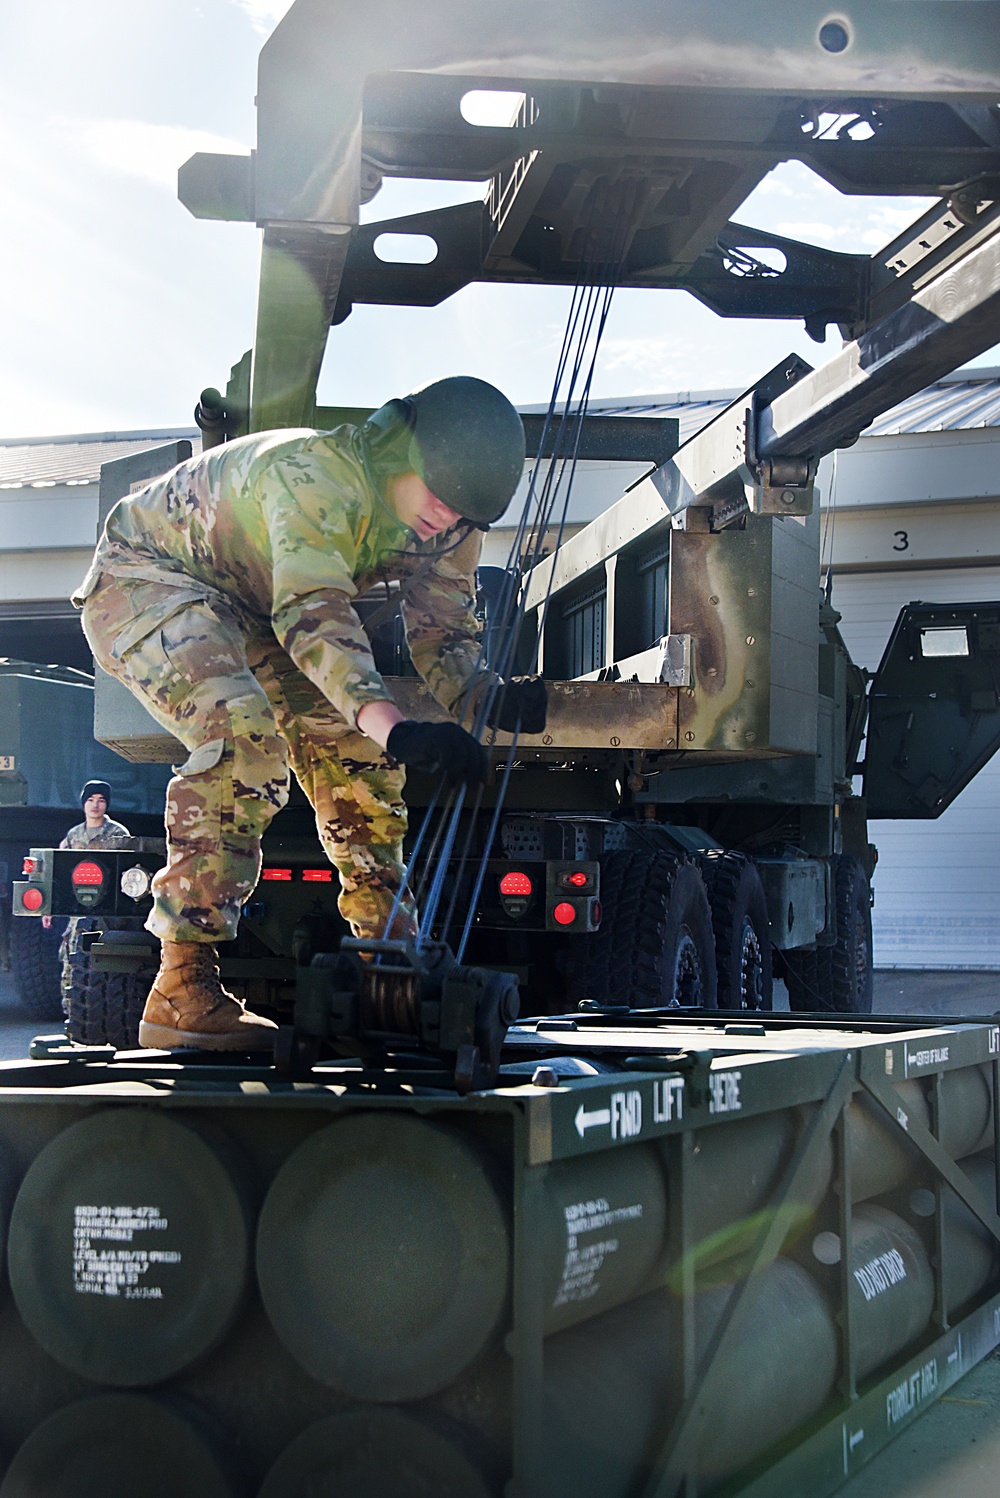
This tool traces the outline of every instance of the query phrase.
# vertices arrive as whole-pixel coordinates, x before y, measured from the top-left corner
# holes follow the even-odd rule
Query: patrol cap
[[[526,449],[524,428],[516,409],[502,392],[489,383],[474,377],[458,376],[438,380],[402,399],[392,400],[375,412],[363,428],[374,460],[391,471],[415,470],[437,499],[483,530],[500,518],[507,507],[522,475]]]
[[[104,797],[108,809],[111,803],[111,789],[108,782],[101,780],[89,780],[82,788],[80,794],[80,802],[82,807],[92,795],[100,795]]]

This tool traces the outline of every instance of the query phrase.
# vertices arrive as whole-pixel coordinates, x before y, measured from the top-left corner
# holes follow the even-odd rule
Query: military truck
[[[444,5],[419,24],[375,38],[333,9],[296,5],[262,51],[257,101],[261,138],[253,158],[197,154],[180,170],[180,199],[199,217],[258,221],[265,230],[255,346],[233,369],[225,395],[206,390],[197,413],[207,443],[282,424],[329,427],[367,412],[316,406],[316,382],[328,334],[360,304],[433,306],[471,281],[687,289],[723,316],[797,318],[819,339],[831,324],[843,333],[844,349],[819,371],[791,355],[686,444],[612,418],[576,434],[597,455],[631,440],[651,470],[616,506],[546,558],[516,556],[520,665],[537,660],[552,689],[547,734],[520,742],[508,777],[504,736],[494,736],[495,775],[442,908],[474,917],[469,950],[481,962],[515,968],[536,1011],[592,1000],[767,1007],[775,961],[796,1009],[866,1010],[871,1004],[870,815],[936,817],[996,747],[999,723],[993,673],[997,607],[914,607],[904,612],[874,683],[851,663],[820,585],[816,474],[820,456],[851,442],[874,416],[996,341],[997,127],[985,9],[962,30],[950,83],[941,83],[936,10],[907,6],[907,69],[893,74],[898,11],[886,0],[851,18],[777,7],[791,30],[777,56],[726,6],[724,29],[743,39],[724,67],[694,10],[670,21],[701,84],[662,58],[650,76],[637,64],[651,20],[638,0],[621,16],[626,42],[617,62],[590,45],[602,33],[598,6],[580,13],[579,34],[591,40],[570,66],[556,18],[544,7],[518,20]],[[937,205],[874,256],[839,254],[743,225],[728,216],[774,165],[794,158],[847,192],[927,194]],[[337,919],[299,870],[318,868],[316,849],[303,843],[267,869],[245,927],[271,1000],[280,1000],[293,962],[293,932]],[[489,179],[483,201],[360,226],[359,209],[389,176]],[[97,680],[97,737],[131,759],[175,758],[176,749],[113,683]],[[522,101],[507,126],[475,127],[462,114],[467,94],[502,87]],[[384,236],[431,238],[438,250],[426,265],[387,259]],[[404,711],[431,718],[439,711],[419,684],[401,676],[392,687]],[[107,477],[105,504],[142,476],[117,469]],[[405,662],[392,628],[380,643],[393,677]],[[416,825],[432,793],[413,776],[408,792]],[[545,463],[558,422],[533,435]],[[491,803],[503,784],[504,812],[494,828]],[[494,645],[512,621],[486,622]]]
[[[623,285],[686,285],[723,313],[792,316],[845,328],[844,351],[816,373],[788,363],[655,469],[606,516],[520,577],[520,617],[534,620],[555,709],[545,737],[516,747],[499,847],[479,846],[520,878],[483,896],[477,940],[539,962],[556,949],[561,904],[581,927],[551,988],[590,966],[575,1010],[509,1025],[510,983],[488,966],[450,966],[437,951],[379,952],[352,988],[339,955],[299,919],[310,863],[289,845],[244,925],[297,979],[295,1032],[328,1048],[271,1059],[116,1052],[37,1040],[30,1060],[0,1067],[0,1134],[12,1194],[0,1439],[12,1455],[7,1484],[35,1492],[57,1477],[80,1498],[155,1472],[167,1492],[275,1495],[412,1491],[519,1498],[570,1491],[578,1498],[758,1498],[833,1493],[1000,1341],[1000,1032],[992,1017],[951,1024],[851,1015],[683,1012],[663,975],[712,974],[705,911],[734,905],[733,878],[746,895],[737,948],[757,972],[772,944],[825,1005],[863,1002],[867,958],[867,812],[931,815],[995,747],[997,610],[906,610],[873,687],[851,666],[817,582],[815,462],[888,406],[1000,339],[999,7],[872,0],[864,5],[622,2],[560,6],[297,2],[263,50],[258,93],[260,144],[254,159],[195,158],[181,175],[184,201],[211,217],[254,218],[265,226],[257,337],[224,399],[203,401],[208,436],[338,419],[315,406],[315,380],[330,326],[363,300],[430,305],[472,278],[577,283],[597,201],[615,204],[622,248],[611,269]],[[879,256],[847,258],[742,228],[727,217],[776,159],[803,158],[848,191],[927,193],[942,205]],[[485,204],[359,229],[357,207],[390,173],[493,178]],[[29,889],[142,911],[145,852],[72,881],[78,861],[61,854]],[[171,748],[98,682],[97,735],[141,761]],[[519,118],[503,130],[467,126],[460,99],[480,87],[521,90]],[[386,229],[434,234],[439,254],[427,266],[384,265],[373,244]],[[485,1077],[467,1064],[483,1029],[496,1044]],[[404,707],[431,712],[419,683],[397,677]],[[668,924],[684,893],[683,940]],[[854,786],[868,712],[863,783]],[[783,252],[783,272],[753,253]]]
[[[63,1019],[58,951],[66,920],[58,916],[47,930],[40,921],[11,921],[12,890],[31,848],[53,846],[81,816],[79,788],[89,779],[105,779],[114,786],[114,810],[137,836],[163,838],[162,801],[168,771],[159,765],[129,764],[94,739],[94,677],[74,669],[0,658],[0,948],[9,964],[21,1008],[33,1020],[49,1022]]]

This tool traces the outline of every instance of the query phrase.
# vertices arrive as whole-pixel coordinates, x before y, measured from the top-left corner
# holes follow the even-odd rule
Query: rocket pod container
[[[530,1059],[491,1091],[460,1097],[425,1067],[367,1072],[355,1062],[324,1062],[302,1081],[283,1079],[264,1061],[61,1051],[0,1067],[0,1156],[10,1185],[9,1296],[0,1297],[0,1449],[20,1481],[48,1480],[32,1455],[51,1445],[83,1498],[92,1487],[87,1408],[99,1399],[138,1400],[113,1460],[159,1464],[175,1491],[227,1492],[233,1456],[247,1496],[362,1491],[378,1498],[409,1498],[414,1488],[472,1498],[629,1498],[665,1472],[684,1469],[692,1498],[733,1497],[771,1465],[785,1489],[830,1497],[846,1419],[868,1434],[857,1462],[887,1439],[886,1391],[927,1389],[913,1410],[957,1377],[956,1337],[967,1363],[1000,1343],[1000,1264],[992,1231],[992,1164],[977,1152],[992,1135],[991,1057],[1000,1056],[1000,1031],[973,1024],[905,1031],[879,1020],[821,1026],[768,1020],[729,1033],[725,1022],[657,1017],[648,1024],[589,1023],[582,1013],[572,1029],[512,1032],[507,1051]],[[984,1224],[951,1194],[928,1127],[982,1195]],[[533,1081],[535,1065],[588,1050],[604,1068],[548,1069],[555,1082]],[[170,1461],[155,1456],[166,1417],[181,1420]],[[850,1262],[838,1236],[850,1197]],[[907,1391],[891,1407],[908,1419]]]
[[[8,1255],[11,1290],[22,1320],[42,1347],[62,1365],[94,1382],[126,1387],[156,1384],[196,1362],[223,1338],[239,1310],[249,1280],[249,1199],[238,1173],[198,1131],[159,1112],[103,1110],[64,1129],[35,1157],[18,1191],[11,1217]]]
[[[240,1498],[242,1488],[235,1469],[220,1455],[213,1437],[186,1413],[138,1394],[102,1394],[65,1405],[39,1424],[15,1454],[0,1486],[0,1498],[131,1498],[140,1490],[144,1498]]]
[[[537,1476],[537,1492],[572,1492],[575,1498],[625,1498],[655,1471],[671,1408],[677,1406],[679,1377],[676,1315],[669,1295],[659,1291],[550,1339],[545,1348],[545,1451]],[[837,1340],[830,1303],[807,1271],[797,1263],[781,1257],[766,1267],[746,1288],[745,1315],[737,1335],[723,1343],[706,1397],[710,1413],[687,1470],[713,1481],[741,1468],[817,1412],[831,1392],[837,1370]],[[736,1287],[720,1285],[695,1297],[695,1322],[698,1356],[703,1354]]]
[[[257,1243],[257,1273],[264,1306],[279,1337],[312,1377],[357,1399],[390,1402],[420,1398],[445,1387],[482,1353],[497,1331],[509,1294],[512,1240],[509,1195],[497,1166],[464,1135],[428,1120],[374,1111],[341,1120],[314,1134],[290,1156],[272,1184],[261,1212]],[[543,1219],[537,1250],[544,1264],[547,1331],[554,1331],[640,1293],[664,1248],[667,1194],[655,1150],[642,1146],[628,1151],[553,1163],[545,1174]]]
[[[413,1498],[417,1494],[433,1494],[435,1498],[499,1498],[489,1460],[457,1427],[403,1410],[376,1406],[338,1412],[309,1427],[281,1454],[265,1478],[257,1498],[348,1498],[348,1494],[368,1498]]]

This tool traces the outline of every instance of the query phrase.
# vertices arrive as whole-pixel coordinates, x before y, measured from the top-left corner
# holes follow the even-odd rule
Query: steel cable
[[[556,540],[558,550],[565,527],[597,355],[611,305],[621,251],[618,247],[598,266],[590,267],[591,283],[582,293],[579,285],[575,288],[539,452],[545,454],[545,436],[554,416],[567,363],[573,363],[552,452],[538,501],[530,541],[524,547],[524,532],[534,496],[538,467],[533,472],[510,560],[520,555],[529,566],[537,562],[559,492],[568,474]],[[516,640],[517,613],[513,621],[509,617],[515,598],[513,582],[518,573],[512,565],[506,569],[511,586],[499,629],[506,632],[506,643],[499,666],[500,678],[482,696],[472,729],[480,737],[497,701],[502,701]],[[457,793],[420,928],[420,939],[429,941],[441,900],[465,798],[464,787]],[[464,953],[513,763],[520,724],[515,729],[489,833],[484,847],[459,950]],[[452,920],[475,825],[473,812],[463,854],[455,871],[452,899],[441,936],[445,936]],[[541,610],[541,624],[545,619],[551,595],[552,573]],[[576,398],[576,386],[585,363],[587,371],[582,394]],[[569,434],[572,439],[569,452],[561,451]]]
[[[542,559],[542,550],[560,494],[563,498],[552,552],[558,551],[564,533],[596,363],[620,270],[631,215],[608,198],[595,204],[579,281],[574,286],[536,459],[511,545],[506,572],[489,632],[503,641],[498,661],[490,661],[491,679],[478,698],[470,731],[480,740],[495,710],[502,709],[508,674],[515,657],[523,611],[522,576]],[[438,817],[433,817],[444,789],[443,780],[431,798],[392,906],[386,930],[391,930],[433,818],[435,826],[416,894],[423,907],[416,942],[421,946],[432,939],[466,803],[465,785],[447,792]],[[515,761],[520,725],[516,723],[457,950],[459,961],[464,954]],[[485,787],[480,787],[471,810],[440,935],[445,940],[455,917],[464,871],[470,856]],[[464,717],[485,666],[486,635],[484,631],[474,673],[455,716]],[[530,665],[534,668],[551,597],[554,573],[552,568],[539,613],[539,630]],[[547,465],[539,486],[539,472],[543,462]],[[550,457],[544,457],[553,434]]]

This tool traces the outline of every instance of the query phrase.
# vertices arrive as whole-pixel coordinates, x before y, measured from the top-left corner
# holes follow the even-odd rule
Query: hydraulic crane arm
[[[877,416],[1000,341],[1000,204],[988,207],[963,250],[905,301],[816,371],[793,355],[690,439],[608,511],[534,569],[526,591],[525,608],[534,607],[582,571],[615,554],[624,545],[669,520],[679,529],[719,530],[747,513],[802,516],[812,510],[814,477],[819,458],[836,448],[850,445]]]

